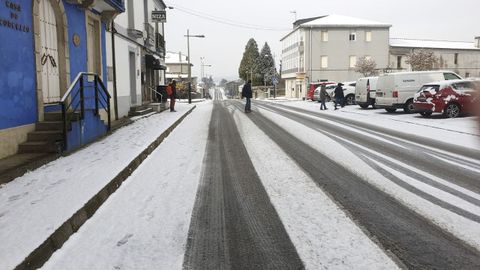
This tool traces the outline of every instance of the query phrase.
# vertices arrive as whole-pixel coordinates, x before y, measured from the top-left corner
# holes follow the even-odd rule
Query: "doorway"
[[[137,101],[137,97],[136,80],[136,57],[135,52],[129,52],[129,61],[130,81],[130,88],[131,106],[132,106],[136,105]]]
[[[57,22],[54,9],[49,0],[42,0],[38,2],[39,4],[39,20],[40,42],[41,85],[43,92],[43,103],[51,103],[60,101],[61,97],[60,86],[60,77],[58,63],[58,45],[57,26]]]

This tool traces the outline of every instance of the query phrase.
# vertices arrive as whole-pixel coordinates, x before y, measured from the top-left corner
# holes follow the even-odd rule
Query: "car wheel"
[[[396,108],[385,108],[386,111],[390,113],[394,113],[396,110]]]
[[[359,106],[363,109],[364,109],[368,108],[369,104],[367,103],[362,103],[364,104],[359,104]]]
[[[346,105],[354,105],[355,103],[355,96],[353,95],[347,95],[346,100]]]
[[[432,113],[431,111],[424,111],[419,113],[424,117],[429,117],[433,114]]]
[[[448,118],[454,118],[460,115],[460,108],[457,104],[453,103],[449,104],[448,104],[444,111],[443,115]]]
[[[414,103],[413,105],[413,100],[408,100],[404,106],[404,112],[407,113],[413,113],[415,110]]]

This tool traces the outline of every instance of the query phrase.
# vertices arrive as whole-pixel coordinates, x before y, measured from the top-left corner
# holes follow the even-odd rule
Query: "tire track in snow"
[[[411,210],[392,197],[376,187],[366,182],[361,178],[347,170],[342,166],[298,139],[286,131],[276,123],[260,114],[252,114],[250,119],[291,157],[326,192],[332,196],[353,218],[357,222],[371,234],[373,238],[376,238],[385,250],[389,250],[393,253],[409,268],[423,268],[476,269],[480,268],[480,252],[466,245],[454,236],[442,230],[422,216]]]
[[[226,102],[215,102],[211,120],[202,180],[198,191],[191,222],[184,262],[184,269],[303,269],[303,265],[270,200],[255,170],[236,128],[230,112],[222,106]]]

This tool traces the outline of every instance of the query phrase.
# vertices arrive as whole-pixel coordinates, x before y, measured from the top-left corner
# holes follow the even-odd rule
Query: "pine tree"
[[[245,81],[252,79],[252,85],[258,85],[262,82],[260,79],[261,75],[259,75],[258,63],[260,54],[259,53],[257,43],[252,37],[248,42],[245,48],[244,54],[239,67],[239,77]]]
[[[259,59],[259,71],[261,75],[262,84],[267,85],[271,85],[272,79],[277,74],[274,60],[271,53],[271,49],[266,41],[261,51]]]

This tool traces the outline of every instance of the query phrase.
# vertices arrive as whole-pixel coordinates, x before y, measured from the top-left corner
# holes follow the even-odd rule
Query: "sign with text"
[[[152,11],[151,16],[152,23],[153,22],[157,22],[164,23],[166,22],[166,11]]]

